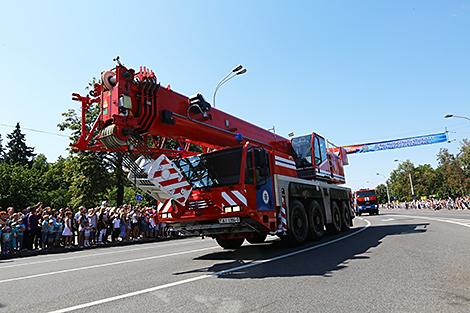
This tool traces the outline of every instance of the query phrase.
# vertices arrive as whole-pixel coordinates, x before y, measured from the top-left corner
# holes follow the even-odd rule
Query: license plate
[[[219,223],[223,224],[234,223],[238,223],[240,222],[240,218],[238,217],[227,217],[225,218],[219,218]]]

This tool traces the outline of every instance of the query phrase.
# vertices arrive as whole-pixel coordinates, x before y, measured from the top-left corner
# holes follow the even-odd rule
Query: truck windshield
[[[360,198],[367,197],[371,197],[376,195],[375,192],[376,191],[370,190],[368,191],[361,191],[356,193],[357,197]]]
[[[242,148],[237,148],[235,149],[225,150],[181,159],[175,162],[182,171],[187,179],[194,189],[200,189],[228,185],[238,184],[240,179],[240,170],[242,154]]]
[[[294,150],[296,154],[296,165],[299,167],[308,167],[312,166],[312,158],[311,135],[304,135],[306,136],[295,137],[297,138],[292,138],[291,143]]]

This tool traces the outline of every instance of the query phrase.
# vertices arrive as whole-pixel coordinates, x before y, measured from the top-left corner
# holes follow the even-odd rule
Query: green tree
[[[21,131],[20,125],[21,124],[17,123],[15,128],[12,133],[7,135],[8,142],[6,146],[7,152],[5,158],[6,161],[12,164],[30,165],[35,155],[34,152],[34,148],[27,146],[25,136]]]
[[[0,162],[3,162],[5,155],[4,149],[3,146],[3,140],[1,136],[1,133],[0,136]]]
[[[413,163],[408,160],[403,162],[398,165],[397,169],[393,170],[390,175],[390,182],[389,186],[391,195],[395,197],[400,201],[406,201],[404,200],[411,201],[412,197],[410,189],[409,174],[411,174],[413,178],[414,167]]]
[[[76,157],[86,156],[87,159],[90,155],[94,155],[96,159],[101,159],[100,166],[103,166],[100,170],[101,172],[106,171],[112,171],[113,173],[111,178],[106,183],[107,188],[116,187],[116,203],[120,205],[124,202],[124,188],[127,183],[125,177],[123,170],[123,154],[118,152],[114,153],[92,152],[77,152],[72,154]],[[62,115],[64,119],[62,123],[58,124],[60,131],[70,130],[70,143],[76,143],[81,133],[81,115],[74,109],[69,109],[68,111],[63,113]],[[86,123],[85,128],[90,131],[93,123],[99,115],[100,111],[99,105],[95,103],[91,105],[86,114]],[[91,89],[96,82],[96,78],[93,78],[88,84],[87,89]]]
[[[461,143],[460,151],[457,156],[457,159],[463,171],[464,179],[464,185],[463,183],[464,192],[466,195],[470,194],[470,140],[466,139],[464,139]]]
[[[110,181],[112,181],[112,175],[107,169],[102,158],[95,154],[82,152],[76,155],[69,156],[65,162],[64,167],[64,171],[66,182],[69,186],[68,191],[70,199],[69,204],[73,209],[83,205],[87,207],[91,207],[96,205],[105,198],[110,185]]]
[[[438,164],[437,170],[440,174],[440,177],[442,180],[443,185],[440,191],[440,197],[453,197],[460,196],[465,194],[465,176],[464,169],[460,165],[459,160],[452,154],[447,149],[443,148],[439,152],[437,156]]]
[[[38,186],[40,191],[40,198],[43,203],[54,208],[62,208],[67,207],[70,201],[69,190],[70,186],[65,177],[65,166],[67,159],[59,157],[57,161],[50,164],[44,159],[39,159],[39,154],[34,161],[32,167],[38,171],[39,176],[38,180],[39,180]]]
[[[39,177],[37,170],[24,165],[14,164],[4,162],[0,164],[0,177],[2,178],[0,181],[0,206],[4,208],[7,207],[12,206],[19,210],[26,208],[28,206],[40,201],[38,184],[39,186],[38,175]]]
[[[429,164],[423,164],[425,165],[420,165],[415,168],[413,172],[413,179],[415,195],[418,197],[416,198],[427,197],[433,195],[440,189],[442,183],[435,169]]]
[[[388,202],[387,193],[387,188],[385,184],[379,184],[375,189],[377,197],[378,203],[386,203]]]

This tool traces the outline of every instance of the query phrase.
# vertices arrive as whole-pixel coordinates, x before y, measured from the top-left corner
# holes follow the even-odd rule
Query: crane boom
[[[118,64],[114,69],[103,73],[100,84],[95,84],[92,95],[97,97],[82,97],[76,94],[74,99],[82,101],[83,113],[87,110],[90,104],[97,102],[101,107],[100,114],[95,123],[96,127],[88,132],[85,128],[79,140],[74,146],[81,150],[106,150],[112,148],[132,152],[133,138],[143,138],[152,139],[156,137],[171,138],[179,142],[190,143],[213,149],[238,146],[248,141],[255,143],[267,148],[279,150],[286,154],[291,154],[291,144],[289,140],[257,126],[215,108],[205,101],[202,95],[198,94],[193,97],[187,97],[174,91],[169,87],[163,87],[158,83],[154,72],[144,67],[137,72]],[[158,148],[153,152],[158,154]],[[87,121],[82,121],[84,126]]]

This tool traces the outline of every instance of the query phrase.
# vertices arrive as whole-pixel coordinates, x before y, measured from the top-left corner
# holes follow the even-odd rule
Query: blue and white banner
[[[342,148],[346,149],[348,154],[361,153],[377,151],[409,147],[432,144],[446,142],[448,141],[447,132],[442,133],[412,137],[405,138],[393,140],[361,144],[356,145],[344,146]]]

